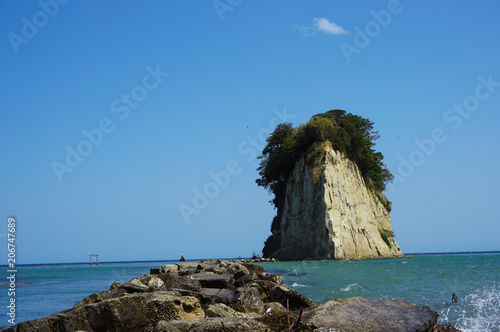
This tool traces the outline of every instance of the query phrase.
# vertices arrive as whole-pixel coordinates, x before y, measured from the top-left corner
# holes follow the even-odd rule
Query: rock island
[[[262,153],[257,184],[268,189],[275,198],[271,201],[278,211],[272,223],[271,229],[272,235],[267,239],[263,251],[264,257],[272,257],[282,260],[377,258],[403,256],[403,254],[395,240],[390,221],[391,203],[382,192],[387,184],[393,177],[382,162],[384,155],[374,150],[374,141],[380,136],[373,129],[373,122],[342,110],[333,110],[312,117],[308,123],[295,128],[290,124],[280,124],[267,140],[267,144]]]

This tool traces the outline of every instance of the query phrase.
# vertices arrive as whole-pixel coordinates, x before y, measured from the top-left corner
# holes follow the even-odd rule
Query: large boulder
[[[263,300],[266,300],[268,296],[275,288],[281,286],[271,281],[263,280],[256,280],[246,284],[246,285],[251,286],[256,286],[263,291],[263,296],[264,296]]]
[[[434,309],[396,300],[384,300],[376,299],[374,300],[358,297],[352,298],[332,300],[316,308],[304,312],[303,321],[320,329],[326,329],[339,330],[345,332],[369,331],[374,332],[402,332],[406,331],[410,332],[424,332],[431,331],[432,326],[436,323],[438,314]]]
[[[163,281],[159,278],[155,276],[152,276],[147,283],[147,287],[148,286],[150,291],[153,291],[165,289],[165,285]]]
[[[67,331],[76,331],[83,330],[88,332],[97,331],[143,331],[148,328],[154,327],[159,321],[190,320],[198,320],[203,319],[205,315],[197,298],[187,296],[183,297],[174,296],[164,292],[156,292],[152,293],[139,293],[129,294],[121,297],[108,299],[91,304],[81,306],[37,320],[22,322],[6,331],[28,332],[42,331],[46,332]]]
[[[239,289],[240,291],[236,297],[234,301],[233,307],[239,311],[248,313],[253,312],[259,315],[263,315],[265,310],[264,306],[264,302],[261,300],[260,295],[259,289],[255,287],[248,286],[243,289]]]
[[[227,289],[211,288],[203,288],[196,294],[199,296],[206,302],[229,303],[235,299],[236,295],[235,293]]]
[[[251,264],[243,262],[242,265],[247,268],[247,269],[251,274],[252,272],[257,274],[266,273],[266,271],[262,266],[254,264]]]
[[[147,292],[149,289],[149,287],[145,285],[137,278],[134,278],[129,281],[127,281],[120,287],[122,288],[129,292]]]
[[[155,275],[149,274],[142,274],[140,278],[139,279],[140,283],[148,287],[148,291],[165,290],[166,290],[166,288],[163,281]],[[133,278],[131,281],[134,280]]]
[[[179,269],[178,265],[176,264],[166,264],[161,267],[159,273],[177,273]]]
[[[292,311],[314,307],[317,305],[312,301],[306,297],[291,289],[284,286],[277,286],[270,292],[268,296],[269,302],[278,302],[287,307]]]
[[[193,291],[199,291],[202,287],[200,282],[188,276],[179,276],[175,274],[167,273],[163,273],[156,276],[163,281],[164,285],[167,289],[183,289]]]
[[[241,264],[236,262],[231,262],[225,269],[225,273],[233,275],[234,279],[238,279],[250,273],[248,270],[245,266]]]
[[[246,284],[247,283],[254,281],[259,280],[259,278],[256,273],[249,273],[239,278],[235,281],[235,285],[236,287],[240,287]]]
[[[207,288],[225,288],[230,290],[234,290],[234,278],[232,274],[223,274],[221,275],[210,272],[201,272],[201,273],[190,275],[189,278],[198,281],[202,287]]]
[[[178,271],[177,271],[179,275],[186,275],[196,273],[202,270],[202,265],[201,267],[199,263],[177,263]]]
[[[260,279],[265,280],[271,281],[279,285],[282,285],[284,280],[284,276],[270,273],[264,272],[266,273],[261,273],[259,276]]]
[[[100,302],[104,300],[115,298],[117,298],[125,295],[129,293],[124,289],[122,288],[115,288],[113,289],[108,291],[104,291],[92,294],[78,302],[72,307],[75,308],[94,303]]]
[[[270,302],[272,303],[267,303],[265,306],[265,311],[264,315],[282,315],[287,314],[288,311],[287,310],[281,303],[277,302]]]
[[[119,281],[115,281],[111,286],[110,284],[109,290],[112,290],[120,288],[122,285]]]

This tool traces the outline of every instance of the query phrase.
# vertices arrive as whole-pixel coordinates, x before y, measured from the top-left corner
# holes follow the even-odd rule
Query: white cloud
[[[313,27],[302,26],[297,25],[293,27],[300,31],[304,37],[308,37],[316,34],[316,29],[317,28]]]
[[[313,21],[314,26],[316,26],[318,30],[328,34],[344,34],[348,32],[343,29],[343,28],[325,18],[314,18]]]
[[[304,37],[308,37],[313,36],[319,31],[329,34],[345,34],[349,32],[345,30],[333,22],[331,22],[326,18],[313,18],[313,26],[305,26],[297,25],[293,27],[298,30]]]

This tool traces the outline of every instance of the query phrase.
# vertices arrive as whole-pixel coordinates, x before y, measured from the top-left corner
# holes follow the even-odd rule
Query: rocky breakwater
[[[433,331],[438,314],[435,310],[400,301],[382,300],[370,300],[362,298],[340,299],[330,301],[320,306],[290,288],[283,286],[283,276],[269,273],[259,266],[240,261],[207,260],[199,263],[182,263],[167,265],[124,283],[114,282],[109,290],[93,294],[78,302],[71,309],[40,319],[23,322],[5,331],[204,331],[385,331]]]

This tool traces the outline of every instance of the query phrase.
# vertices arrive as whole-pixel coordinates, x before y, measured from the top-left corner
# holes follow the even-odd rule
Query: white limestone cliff
[[[389,236],[386,244],[379,230],[392,231],[389,212],[381,200],[385,200],[384,196],[366,187],[365,182],[357,166],[341,153],[335,150],[327,143],[318,148],[322,150],[322,158],[313,163],[306,157],[301,158],[296,165],[287,184],[286,196],[277,238],[280,240],[279,249],[269,256],[284,260],[321,259],[337,259],[394,257],[403,255],[393,237]]]

